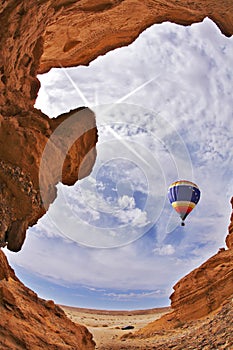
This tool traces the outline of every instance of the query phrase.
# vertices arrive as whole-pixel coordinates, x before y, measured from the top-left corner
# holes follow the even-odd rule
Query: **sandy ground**
[[[85,325],[93,335],[94,340],[96,343],[96,349],[100,350],[127,349],[131,348],[136,349],[153,349],[152,344],[145,344],[141,345],[139,340],[134,344],[135,340],[131,340],[127,346],[129,340],[121,339],[122,335],[132,332],[132,333],[149,323],[159,318],[164,314],[170,311],[169,308],[162,308],[146,310],[130,311],[106,311],[86,309],[77,308],[65,306],[61,306],[69,318],[74,322]],[[122,330],[121,328],[129,325],[134,327],[134,329],[126,330]]]
[[[144,333],[145,336],[127,336],[130,332],[133,333],[140,328],[153,321],[159,318],[166,313],[170,312],[170,308],[153,309],[149,310],[117,312],[115,311],[105,311],[85,309],[81,309],[69,307],[62,307],[66,313],[73,321],[86,326],[93,335],[96,345],[96,350],[170,350],[168,349],[184,350],[188,349],[193,350],[233,350],[233,340],[232,336],[233,330],[232,322],[233,318],[233,298],[230,297],[216,310],[207,315],[207,316],[197,320],[184,323],[177,327],[156,332],[153,326],[147,327],[147,333]],[[131,330],[122,330],[121,328],[130,325],[135,327]],[[148,337],[148,327],[150,332]]]

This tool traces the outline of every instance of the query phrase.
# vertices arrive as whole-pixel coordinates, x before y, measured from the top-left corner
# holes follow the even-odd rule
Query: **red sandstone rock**
[[[217,311],[197,321],[194,321],[183,324],[179,323],[179,328],[156,331],[155,330],[152,324],[146,328],[146,333],[140,333],[136,338],[134,334],[124,334],[121,339],[125,343],[115,345],[114,343],[109,346],[104,346],[104,350],[151,350],[151,349],[162,350],[174,349],[177,350],[184,350],[188,349],[193,350],[210,350],[214,349],[223,350],[229,350],[233,349],[232,327],[233,311],[233,299],[229,298]]]
[[[176,316],[181,322],[198,319],[209,314],[211,312],[217,309],[223,302],[225,300],[233,294],[233,250],[227,250],[216,254],[199,267],[183,278],[174,286],[174,292],[171,296],[171,306],[174,310]]]
[[[56,305],[51,301],[46,301],[40,298],[32,291],[24,286],[18,279],[10,267],[4,254],[0,248],[0,342],[0,349],[8,350],[40,350],[44,349],[63,350],[93,350],[95,346],[92,336],[85,327],[74,323],[66,317],[62,309]]]

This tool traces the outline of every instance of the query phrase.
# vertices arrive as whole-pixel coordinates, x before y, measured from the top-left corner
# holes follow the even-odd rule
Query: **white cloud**
[[[171,244],[168,244],[164,245],[160,247],[156,247],[154,250],[154,252],[159,254],[160,255],[171,255],[175,253],[175,249]]]
[[[133,197],[130,197],[126,195],[123,196],[119,198],[118,197],[118,202],[119,206],[123,209],[134,209],[135,207],[135,201]]]
[[[166,292],[163,290],[153,290],[155,291],[144,292],[140,292],[134,293],[136,292],[124,293],[116,293],[114,292],[104,293],[104,296],[111,299],[111,300],[122,301],[130,301],[140,299],[154,298],[164,296],[166,295]]]

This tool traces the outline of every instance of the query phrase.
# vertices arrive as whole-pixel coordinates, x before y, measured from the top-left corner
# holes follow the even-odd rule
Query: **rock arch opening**
[[[58,91],[57,98],[58,111],[62,108],[71,109],[77,106],[77,101],[81,106],[87,99],[94,108],[97,101],[101,104],[117,101],[126,96],[125,102],[136,104],[144,103],[147,111],[144,116],[145,125],[138,126],[134,118],[130,122],[135,126],[130,131],[132,136],[140,138],[140,144],[147,139],[146,148],[150,148],[164,157],[169,148],[174,147],[174,133],[169,137],[168,126],[162,130],[160,125],[159,133],[166,129],[167,135],[155,135],[163,141],[155,147],[151,141],[154,137],[143,131],[152,131],[154,122],[160,110],[160,120],[164,117],[175,125],[179,135],[184,140],[192,159],[195,176],[205,189],[210,190],[210,180],[207,175],[211,172],[215,185],[221,175],[215,171],[216,163],[222,162],[218,146],[223,143],[225,130],[217,115],[222,109],[222,104],[225,98],[225,119],[229,119],[228,99],[227,95],[231,88],[231,80],[227,66],[226,57],[231,61],[230,50],[231,40],[223,37],[213,22],[207,19],[203,23],[194,25],[190,28],[177,26],[168,23],[151,27],[145,32],[130,46],[109,53],[93,62],[87,67],[69,68],[66,73],[61,70],[51,70],[51,78],[44,76],[48,82],[50,97],[49,108],[45,113],[55,116],[54,105],[55,91]],[[199,215],[207,211],[207,207],[204,203],[193,219],[195,235],[187,235],[174,229],[175,218],[169,218],[169,209],[165,207],[164,216],[159,220],[160,230],[156,234],[152,232],[147,235],[154,239],[153,254],[162,260],[175,258],[176,254],[184,254],[185,249],[188,255],[189,246],[197,250],[192,261],[187,262],[187,270],[201,262],[209,255],[208,248],[214,252],[223,244],[224,236],[216,229],[215,241],[210,242],[207,235],[204,240],[200,237],[200,247],[196,248],[198,227],[200,226]],[[142,203],[147,195],[145,183],[142,182],[140,187],[144,187],[144,198],[141,194],[143,188],[133,197],[134,188],[121,194],[121,199],[117,203],[131,215],[144,206],[137,207],[138,203]],[[227,206],[229,194],[224,194],[219,183],[218,194],[222,192],[226,206],[223,216],[218,218],[220,226],[224,226],[228,221]],[[116,130],[124,139],[129,137],[127,132],[130,123],[124,114],[124,123]],[[166,167],[166,163],[171,164],[165,157],[162,163],[162,169],[167,178],[167,182],[173,171],[172,166]],[[202,223],[206,222],[206,231],[216,223],[211,218],[215,210],[212,206],[212,213],[206,221],[206,214],[202,216]],[[104,194],[103,178],[99,175],[102,183],[97,186],[97,192]],[[88,210],[91,220],[98,220],[96,212]],[[202,132],[207,126],[212,128],[213,135]],[[117,180],[105,176],[110,184],[116,181],[115,193],[117,189]],[[208,105],[217,100],[215,93],[220,97],[212,109]],[[222,95],[218,87],[224,85],[226,94]],[[89,267],[90,284],[93,278],[91,265]],[[97,124],[101,124],[101,112],[97,118]],[[151,109],[155,109],[156,113],[149,118]],[[227,153],[220,152],[224,158],[229,160]],[[140,256],[141,265],[145,266],[145,260]],[[180,160],[184,162],[184,157],[179,153]],[[144,159],[149,161],[148,154],[144,155]],[[133,113],[134,117],[142,112],[138,109],[138,113]],[[177,153],[175,163],[180,161]],[[81,93],[74,88],[76,83]],[[141,221],[144,217],[146,223],[146,216],[140,215]],[[136,293],[134,301],[140,296]],[[150,292],[155,285],[150,285]],[[62,91],[64,100],[60,99]],[[184,273],[180,272],[176,279]],[[230,80],[224,80],[228,75]],[[63,101],[68,101],[66,107]],[[147,265],[153,265],[152,260]],[[153,275],[153,269],[148,272]],[[148,247],[153,246],[151,241]],[[118,122],[123,120],[115,118]],[[99,174],[104,174],[104,169]],[[70,105],[71,100],[74,105]],[[223,69],[223,60],[225,65]]]

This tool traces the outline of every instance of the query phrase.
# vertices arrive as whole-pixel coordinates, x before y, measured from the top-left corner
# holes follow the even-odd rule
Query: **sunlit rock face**
[[[223,302],[225,300],[233,294],[233,250],[228,250],[224,251],[221,251],[209,259],[202,265],[180,280],[174,287],[174,292],[171,297],[171,307],[175,310],[176,318],[182,322],[198,319],[209,314],[211,312],[217,309]]]
[[[70,349],[91,350],[95,348],[95,344],[90,333],[85,327],[74,323],[66,317],[62,309],[53,303],[53,301],[46,301],[39,298],[34,292],[27,288],[19,281],[10,267],[5,256],[1,250],[0,251],[0,345],[0,349],[15,349],[19,350],[32,349]]]
[[[56,20],[49,23],[43,36],[44,44],[44,50],[40,64],[40,72],[48,71],[53,66],[70,66],[88,63],[99,55],[104,53],[114,48],[129,44],[146,28],[153,24],[168,21],[186,25],[203,20],[203,18],[208,17],[215,21],[225,35],[231,35],[233,31],[232,20],[233,16],[231,12],[232,6],[228,0],[215,2],[211,0],[203,1],[170,0],[155,1],[149,0],[144,1],[136,0],[97,0],[71,1],[59,0],[54,7]]]

